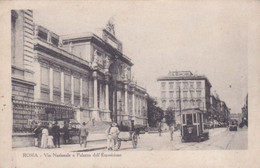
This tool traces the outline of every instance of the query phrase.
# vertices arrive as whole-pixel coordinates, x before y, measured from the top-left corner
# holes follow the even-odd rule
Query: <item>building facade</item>
[[[146,89],[139,86],[132,80],[131,73],[131,68],[133,65],[130,58],[123,54],[123,45],[115,36],[114,26],[110,21],[100,33],[100,36],[92,33],[75,34],[61,36],[33,22],[33,11],[29,10],[12,10],[12,84],[13,88],[12,92],[14,131],[23,130],[30,127],[28,123],[31,120],[43,120],[52,121],[57,120],[66,121],[70,119],[75,119],[79,122],[94,120],[108,122],[114,121],[119,123],[123,120],[132,120],[137,124],[147,126],[147,98]]]
[[[189,71],[171,71],[167,76],[161,77],[157,79],[159,85],[160,95],[158,99],[158,103],[160,107],[164,110],[168,108],[172,108],[175,112],[175,117],[177,125],[180,123],[180,111],[188,109],[197,108],[204,112],[204,118],[207,119],[207,114],[209,113],[210,105],[210,93],[211,85],[207,77],[203,76],[194,75]]]
[[[213,94],[212,92],[210,99],[210,105],[211,103],[210,111],[209,120],[215,123],[214,121],[216,121],[223,124],[227,125],[229,120],[230,110],[224,101],[220,100],[219,95],[215,93]]]

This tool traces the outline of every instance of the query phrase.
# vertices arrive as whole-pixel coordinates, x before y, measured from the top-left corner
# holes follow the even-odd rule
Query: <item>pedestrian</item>
[[[52,128],[53,139],[55,148],[58,148],[56,147],[60,148],[60,126],[59,128],[58,123],[59,122],[55,121],[54,126]]]
[[[106,131],[105,131],[107,138],[107,150],[112,150],[112,138],[110,132],[110,131],[112,127],[112,123]]]
[[[52,129],[52,125],[50,122],[49,126],[48,131],[49,134],[47,140],[47,148],[54,148],[53,137]]]
[[[170,134],[171,140],[172,142],[173,140],[174,127],[172,123],[169,127]]]
[[[65,144],[69,143],[69,138],[70,138],[68,125],[66,123],[63,129],[64,135],[63,137],[64,141]]]
[[[117,147],[116,147],[118,143],[118,136],[120,132],[118,128],[116,123],[112,123],[112,128],[111,126],[110,132],[112,143],[112,147],[114,151],[117,150]]]
[[[36,147],[40,147],[41,137],[42,129],[43,129],[41,124],[40,121],[34,129],[33,128],[34,138],[34,143]]]
[[[161,136],[162,130],[161,122],[159,122],[158,130],[159,134],[159,136]]]
[[[86,148],[87,144],[87,139],[88,133],[87,129],[86,124],[87,123],[83,122],[81,127],[79,131],[80,140],[80,144],[81,148],[83,143],[85,148]]]
[[[46,128],[48,128],[46,124],[45,124],[44,128],[42,130],[41,147],[42,148],[47,148],[48,133],[48,129]]]

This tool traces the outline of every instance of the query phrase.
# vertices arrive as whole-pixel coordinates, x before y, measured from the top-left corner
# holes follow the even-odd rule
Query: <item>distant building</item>
[[[210,101],[211,107],[210,109],[209,120],[213,121],[213,120],[226,124],[228,124],[229,118],[230,110],[227,106],[225,102],[221,100],[220,99],[218,95],[219,94],[213,93],[211,95]]]
[[[210,111],[210,93],[211,85],[209,81],[206,76],[196,75],[192,74],[192,72],[188,71],[171,71],[167,76],[161,77],[157,79],[159,86],[160,94],[158,99],[158,103],[161,108],[165,110],[168,108],[174,109],[176,122],[177,124],[180,123],[180,110],[195,108],[197,108],[203,111],[205,121],[207,118],[207,116]]]
[[[68,121],[75,118],[79,122],[88,121],[92,120],[109,122],[114,121],[119,123],[123,120],[132,120],[137,124],[147,126],[147,110],[146,89],[138,85],[132,80],[131,73],[131,68],[133,65],[130,58],[123,54],[123,45],[115,36],[114,26],[110,21],[106,27],[100,31],[100,36],[92,33],[74,34],[61,36],[33,22],[33,10],[12,10],[11,14],[12,22],[11,26],[12,48],[12,93],[13,115],[13,126],[14,132],[24,132],[32,129],[30,122],[35,120],[42,121]]]

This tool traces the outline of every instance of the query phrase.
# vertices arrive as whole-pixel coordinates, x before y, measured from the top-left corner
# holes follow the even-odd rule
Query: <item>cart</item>
[[[134,149],[137,148],[139,132],[137,128],[136,130],[134,127],[133,121],[129,120],[125,120],[120,122],[122,123],[119,125],[120,134],[119,132],[118,141],[117,147],[119,150],[121,146],[121,142],[123,141],[128,142],[126,141],[131,141],[132,143],[132,145]]]

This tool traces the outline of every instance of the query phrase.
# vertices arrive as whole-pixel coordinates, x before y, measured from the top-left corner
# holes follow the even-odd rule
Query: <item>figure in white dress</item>
[[[48,130],[46,126],[45,126],[42,131],[41,147],[42,148],[47,148],[48,134]]]

